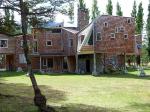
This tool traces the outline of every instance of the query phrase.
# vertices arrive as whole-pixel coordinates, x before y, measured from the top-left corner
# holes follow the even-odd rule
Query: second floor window
[[[102,39],[101,34],[102,33],[98,32],[96,37],[96,41],[101,41]]]
[[[0,40],[0,48],[7,48],[8,46],[8,40]]]
[[[111,33],[110,37],[113,38],[115,38],[115,34],[113,33]]]
[[[69,47],[73,47],[73,39],[69,39]]]
[[[33,44],[33,52],[36,53],[38,52],[38,45],[37,41],[34,41]]]
[[[46,46],[52,46],[52,40],[47,40],[46,42]]]

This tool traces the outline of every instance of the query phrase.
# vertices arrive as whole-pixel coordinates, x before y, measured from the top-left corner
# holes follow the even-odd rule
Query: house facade
[[[30,54],[31,59],[32,67],[34,71],[52,72],[70,72],[85,73],[89,73],[98,74],[109,68],[125,68],[125,63],[126,57],[132,56],[136,55],[136,51],[140,50],[135,47],[137,44],[137,40],[140,40],[141,36],[135,36],[135,27],[134,18],[128,17],[115,16],[103,15],[97,18],[89,24],[88,21],[88,10],[83,9],[79,8],[78,11],[78,28],[67,28],[63,26],[63,24],[51,25],[47,28],[48,27],[34,28],[32,30],[32,34],[27,36],[28,43]],[[15,70],[19,68],[26,69],[26,61],[23,52],[23,47],[22,35],[13,37],[4,34],[0,34],[0,70]],[[142,44],[139,41],[138,44]]]

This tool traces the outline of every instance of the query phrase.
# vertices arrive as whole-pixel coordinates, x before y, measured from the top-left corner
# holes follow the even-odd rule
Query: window
[[[33,44],[33,52],[36,53],[38,52],[38,45],[37,41],[34,41]]]
[[[19,63],[23,64],[27,64],[26,63],[25,55],[23,54],[19,54]]]
[[[117,26],[115,29],[115,33],[118,33],[119,31],[118,32],[119,28]]]
[[[73,39],[69,39],[69,47],[73,47]]]
[[[43,66],[47,66],[47,59],[45,58],[43,58]]]
[[[128,34],[125,34],[124,37],[124,39],[128,39]]]
[[[127,23],[131,24],[131,22],[132,22],[130,18],[128,18],[127,21]]]
[[[115,34],[113,33],[112,32],[110,36],[112,37],[110,38],[115,38]]]
[[[52,29],[51,32],[54,33],[61,33],[61,29]]]
[[[104,27],[108,27],[108,23],[106,22],[104,22]]]
[[[101,34],[102,33],[98,32],[96,38],[97,41],[101,41],[102,39]]]
[[[46,41],[46,46],[52,46],[52,42],[53,41],[50,40]]]
[[[82,35],[81,34],[80,39],[81,45],[84,39],[84,35]]]
[[[3,40],[5,39],[1,40],[0,41],[0,48],[7,48],[8,46],[8,40]]]
[[[122,27],[124,26],[120,27],[119,31],[120,29],[120,32],[124,32],[124,27]]]

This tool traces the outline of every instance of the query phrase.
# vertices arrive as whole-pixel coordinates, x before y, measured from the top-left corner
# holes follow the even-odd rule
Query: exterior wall
[[[14,54],[15,52],[15,38],[13,37],[2,34],[0,34],[0,39],[4,39],[8,40],[8,47],[6,48],[0,48],[0,54]]]
[[[88,9],[84,9],[80,8],[78,10],[78,29],[79,31],[85,27],[85,26],[89,24],[89,13]]]
[[[77,37],[76,39],[76,34],[74,34],[65,30],[62,30],[63,46],[63,50],[65,55],[70,56],[72,56],[76,54],[76,50],[77,46],[76,48],[77,43],[76,45],[77,39],[76,41]],[[69,40],[72,39],[73,41],[73,46],[69,46]]]
[[[75,56],[69,56],[67,57],[68,59],[68,72],[75,72],[76,67],[76,63]]]
[[[95,41],[96,41],[94,45],[95,45],[95,51],[98,53],[104,53],[102,52],[109,53],[123,53],[125,52],[129,54],[133,54],[134,52],[134,46],[135,42],[134,41],[135,27],[134,18],[125,17],[117,16],[108,16],[103,15],[96,21],[95,26],[95,35],[96,35],[98,31],[99,33],[100,31],[102,40],[98,41],[97,42],[95,37]],[[118,27],[122,27],[125,29],[123,30],[118,31],[120,32],[116,32],[116,28]],[[115,38],[111,38],[111,33],[113,33],[115,34]],[[124,36],[126,33],[128,36],[128,38],[126,40]],[[131,21],[131,23],[128,23],[129,18]],[[108,26],[103,25],[105,24],[106,22]]]

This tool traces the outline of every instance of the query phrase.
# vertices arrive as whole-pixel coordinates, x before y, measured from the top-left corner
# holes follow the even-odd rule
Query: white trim
[[[129,24],[133,23],[132,22],[131,18],[127,18],[127,23]],[[129,23],[129,21],[130,21],[130,22]]]
[[[110,35],[110,39],[111,38],[116,38],[115,37],[115,33],[114,33],[111,33]],[[113,37],[112,36],[112,34],[114,35]]]
[[[101,32],[97,32],[96,37],[96,41],[103,41],[102,40]],[[100,39],[98,40],[97,35],[100,34]]]
[[[6,47],[1,47],[0,45],[0,48],[8,48],[8,39],[0,39],[0,42],[2,40],[6,40],[7,42],[7,43]]]
[[[52,46],[52,40],[46,40],[46,47],[47,46]],[[51,41],[51,45],[48,45],[47,42],[50,41]]]

